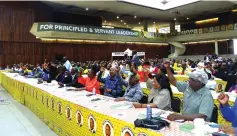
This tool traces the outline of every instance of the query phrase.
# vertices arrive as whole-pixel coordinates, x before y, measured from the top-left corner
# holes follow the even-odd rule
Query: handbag
[[[135,127],[139,127],[152,129],[155,130],[159,130],[165,127],[169,127],[170,123],[165,120],[163,120],[159,118],[152,118],[151,120],[145,119],[136,119],[134,122]]]

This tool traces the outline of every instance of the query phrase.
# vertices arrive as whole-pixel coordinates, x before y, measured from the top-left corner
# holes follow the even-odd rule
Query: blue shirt
[[[72,68],[72,67],[71,63],[67,60],[64,64],[63,67],[64,65],[69,72],[70,72]]]
[[[127,86],[126,91],[123,97],[124,97],[126,101],[134,102],[138,102],[142,99],[143,95],[143,92],[139,82],[138,84],[137,84],[133,86],[129,85],[129,83],[123,80],[121,76],[119,75],[118,74],[118,78],[122,85],[126,86],[126,88]]]
[[[142,99],[143,95],[143,93],[142,89],[140,85],[140,83],[137,84],[133,86],[128,85],[128,86],[124,95],[126,101],[134,102],[138,102]]]
[[[49,74],[45,72],[43,72],[41,76],[41,79],[45,81],[48,81],[49,79]]]
[[[98,75],[97,80],[100,82],[105,84],[105,89],[111,89],[111,92],[110,93],[106,92],[104,92],[104,95],[107,96],[117,98],[115,97],[120,97],[120,96],[122,92],[122,84],[121,84],[119,79],[118,76],[116,76],[113,78],[110,76],[105,77],[107,78],[101,78],[102,74],[102,73],[101,71]]]
[[[234,106],[232,108],[228,103],[224,108],[220,103],[220,109],[222,114],[225,119],[231,122],[232,122],[232,126],[233,126],[235,130],[235,134],[237,135],[237,100],[236,98]]]

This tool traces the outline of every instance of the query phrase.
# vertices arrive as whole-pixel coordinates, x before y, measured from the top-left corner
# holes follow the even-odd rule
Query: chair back
[[[210,121],[216,123],[218,123],[218,109],[216,105],[214,104],[212,115]]]
[[[181,100],[177,97],[173,97],[173,99],[171,101],[171,108],[172,108],[174,112],[176,112],[180,113],[181,106],[180,108],[181,104]]]
[[[148,102],[148,96],[144,94],[142,98],[139,102],[139,103],[143,104],[147,104]]]

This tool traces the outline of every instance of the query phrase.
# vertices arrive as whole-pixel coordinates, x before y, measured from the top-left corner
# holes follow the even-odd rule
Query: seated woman
[[[88,92],[92,92],[93,88],[97,89],[96,90],[96,94],[100,94],[100,89],[99,91],[100,84],[97,80],[96,73],[96,67],[92,67],[88,72],[88,77],[82,82],[81,83],[85,82],[84,83],[83,85],[85,86],[85,87],[77,89],[76,90],[78,91],[83,90],[87,90]]]
[[[212,76],[211,71],[207,69],[204,69],[204,71],[208,76],[208,81],[206,85],[207,89],[208,87],[210,91],[215,91],[217,83],[216,82]]]
[[[144,73],[146,83],[148,88],[151,89],[151,93],[148,97],[148,104],[142,104],[134,103],[134,107],[137,108],[145,108],[148,106],[146,105],[151,105],[152,108],[157,108],[165,110],[172,110],[171,105],[171,101],[173,97],[173,96],[170,85],[168,78],[163,74],[159,74],[154,76],[153,81],[152,79],[148,79],[148,77]],[[144,71],[145,73],[147,69],[145,69]]]

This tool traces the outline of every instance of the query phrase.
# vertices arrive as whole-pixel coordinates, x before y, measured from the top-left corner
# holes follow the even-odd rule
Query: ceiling
[[[126,27],[130,28],[143,29],[143,20],[147,20],[150,27],[161,27],[168,26],[170,21],[174,21],[174,17],[176,19],[176,23],[188,22],[189,21],[197,20],[197,18],[207,18],[216,13],[221,12],[228,11],[236,8],[237,3],[230,1],[211,1],[189,0],[185,1],[193,2],[185,5],[175,5],[179,7],[172,8],[172,6],[166,7],[158,7],[146,5],[140,5],[134,1],[142,1],[151,2],[155,0],[127,0],[123,0],[97,1],[86,0],[88,1],[41,1],[52,7],[57,11],[70,12],[99,16],[103,17],[103,25],[107,25],[119,27]],[[179,0],[156,0],[157,1],[162,2],[168,4],[173,1],[181,1]]]

